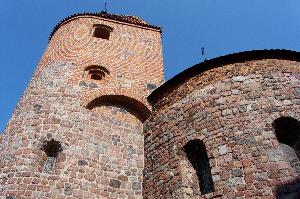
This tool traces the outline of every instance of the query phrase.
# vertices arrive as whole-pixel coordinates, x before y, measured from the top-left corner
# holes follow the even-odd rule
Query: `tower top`
[[[160,31],[161,33],[161,27],[149,24],[149,23],[142,19],[136,16],[126,15],[120,15],[107,13],[107,11],[103,11],[94,13],[89,13],[87,12],[74,14],[67,17],[60,21],[54,28],[49,37],[49,41],[50,41],[55,32],[59,29],[61,25],[62,25],[67,21],[74,19],[72,18],[89,16],[104,18],[118,21],[132,24],[145,27],[156,29]]]

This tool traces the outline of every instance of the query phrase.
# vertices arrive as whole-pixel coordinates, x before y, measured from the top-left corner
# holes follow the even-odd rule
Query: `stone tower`
[[[77,14],[69,17],[60,22],[55,28],[49,39],[49,44],[25,92],[15,110],[4,132],[0,146],[0,196],[11,198],[41,199],[46,198],[142,198],[142,188],[144,161],[144,142],[142,128],[142,123],[149,115],[151,109],[147,102],[146,98],[153,90],[164,82],[161,40],[161,28],[151,25],[137,17],[133,16],[115,15],[104,12]]]

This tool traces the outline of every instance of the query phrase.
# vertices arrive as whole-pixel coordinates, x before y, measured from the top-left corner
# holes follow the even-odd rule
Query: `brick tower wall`
[[[299,179],[300,169],[297,157],[290,162],[288,158],[295,157],[294,155],[285,156],[285,150],[276,138],[272,123],[278,118],[283,116],[297,119],[299,125],[300,113],[300,63],[296,61],[273,59],[263,59],[230,64],[210,69],[189,78],[176,87],[169,87],[160,94],[160,99],[153,105],[157,108],[144,124],[145,138],[145,161],[144,198],[231,198],[274,198],[285,195],[290,198],[299,198]],[[214,191],[203,195],[199,189],[199,181],[195,172],[184,151],[184,147],[190,140],[201,140],[205,144],[214,185]],[[288,132],[284,135],[288,137]]]
[[[16,198],[122,198],[142,198],[142,187],[144,160],[142,123],[150,113],[150,108],[146,101],[148,94],[156,87],[163,83],[164,79],[162,58],[161,35],[160,30],[93,16],[81,16],[72,18],[62,23],[51,39],[47,48],[25,92],[15,110],[2,136],[3,140],[0,144],[0,196],[12,196]],[[108,40],[93,37],[94,24],[107,25],[113,29]],[[92,79],[87,67],[96,65],[101,66],[102,79]],[[57,153],[52,152],[46,149],[48,145],[52,149],[56,147]]]

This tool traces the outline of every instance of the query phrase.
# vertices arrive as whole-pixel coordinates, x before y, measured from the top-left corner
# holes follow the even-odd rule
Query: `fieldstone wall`
[[[132,111],[140,112],[134,105],[139,105],[145,109],[143,113],[151,112],[145,98],[151,91],[147,85],[151,83],[157,86],[163,82],[163,71],[161,51],[160,32],[114,21],[93,17],[82,17],[67,21],[54,35],[28,87],[20,101],[2,136],[3,140],[0,144],[0,197],[9,197],[21,199],[45,198],[124,198],[129,199],[142,198],[142,187],[144,160],[142,122]],[[109,75],[100,81],[84,76],[86,66],[99,65],[109,70]],[[92,37],[92,28],[95,23],[106,24],[113,28],[110,41]],[[86,105],[103,95],[110,96],[123,96],[127,101],[123,101],[94,104],[93,108],[87,109]],[[43,145],[53,140],[60,143],[61,149],[55,157],[48,157]]]
[[[144,198],[255,198],[295,198],[299,197],[299,171],[290,162],[290,157],[286,156],[287,150],[283,151],[276,138],[272,124],[275,119],[285,116],[300,120],[300,62],[285,60],[267,59],[263,60],[250,61],[227,65],[211,69],[191,78],[176,88],[170,88],[154,106],[155,110],[150,117],[144,124],[145,142],[145,155]],[[182,148],[191,140],[200,140],[204,142],[208,155],[215,191],[207,194],[201,194],[196,173]]]

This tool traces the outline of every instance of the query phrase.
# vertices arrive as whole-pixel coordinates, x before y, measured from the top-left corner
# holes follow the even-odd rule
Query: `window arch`
[[[290,164],[293,169],[298,173],[300,173],[300,160],[299,162],[300,156],[300,122],[296,119],[289,117],[281,117],[273,121],[272,125],[275,131],[276,137],[278,141],[280,144],[280,148],[285,158]]]
[[[133,98],[122,95],[104,95],[93,100],[87,104],[86,108],[90,110],[94,109],[95,107],[104,106],[114,106],[125,107],[127,111],[143,122],[147,119],[150,114],[150,111],[144,104],[137,100]]]
[[[208,156],[205,145],[202,140],[191,140],[183,147],[187,158],[195,171],[198,179],[199,185],[200,190],[201,194],[205,194],[209,193],[214,192],[214,186]]]
[[[84,76],[91,78],[89,79],[97,80],[101,80],[105,78],[106,76],[110,74],[109,70],[106,68],[102,66],[96,65],[92,65],[85,68],[85,74]]]
[[[47,159],[44,166],[43,171],[45,173],[51,174],[55,165],[56,159],[59,153],[63,150],[60,142],[53,139],[52,139],[48,141],[43,142],[42,150],[46,153],[47,157]]]
[[[289,117],[281,117],[273,121],[272,125],[275,130],[275,133],[279,143],[285,144],[293,148],[297,154],[298,158],[300,157],[299,155],[300,149],[300,122],[297,120],[293,118]]]
[[[95,24],[94,26],[93,33],[93,37],[109,40],[110,36],[110,34],[112,31],[114,29],[109,26],[101,24]]]

